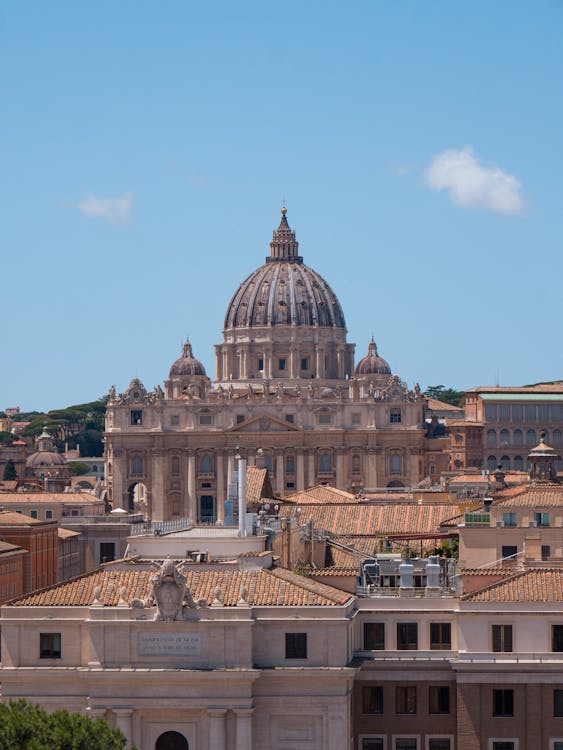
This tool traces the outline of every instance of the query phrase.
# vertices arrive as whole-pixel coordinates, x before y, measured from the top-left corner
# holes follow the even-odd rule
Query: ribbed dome
[[[192,348],[189,340],[187,340],[183,347],[182,357],[175,361],[171,367],[169,377],[171,378],[175,377],[199,375],[207,375],[201,362],[193,356]]]
[[[376,344],[372,336],[371,341],[368,347],[368,355],[361,359],[355,369],[355,374],[358,375],[381,374],[391,374],[391,369],[388,363],[378,355]]]
[[[56,452],[44,451],[39,451],[27,457],[26,464],[27,467],[32,468],[62,466],[66,465],[66,461],[63,455]]]
[[[225,319],[225,329],[265,326],[283,326],[288,325],[325,327],[346,329],[342,308],[333,290],[319,274],[304,264],[298,253],[298,244],[286,218],[286,210],[282,208],[282,217],[278,230],[273,232],[273,239],[270,245],[270,256],[266,259],[266,263],[255,271],[242,283],[229,304]]]

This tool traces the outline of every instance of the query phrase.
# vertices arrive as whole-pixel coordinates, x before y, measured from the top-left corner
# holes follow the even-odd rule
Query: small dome
[[[361,375],[381,374],[390,375],[391,373],[391,369],[388,363],[378,355],[376,344],[372,336],[372,338],[368,348],[368,355],[361,359],[355,369],[355,375]]]
[[[56,452],[46,451],[39,451],[27,457],[26,466],[30,468],[49,467],[58,467],[66,465],[66,461],[63,455]]]
[[[205,370],[201,362],[193,356],[192,348],[189,340],[187,340],[183,347],[182,357],[175,361],[171,367],[169,377],[169,378],[187,376],[206,376]]]

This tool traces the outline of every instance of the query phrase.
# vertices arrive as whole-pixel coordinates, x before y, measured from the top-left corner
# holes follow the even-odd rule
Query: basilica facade
[[[222,342],[216,346],[216,379],[212,382],[187,340],[180,357],[171,366],[167,380],[150,393],[136,377],[122,394],[111,388],[106,417],[106,473],[109,495],[114,507],[144,506],[153,521],[187,517],[198,523],[223,522],[237,455],[245,457],[249,465],[262,464],[271,471],[275,492],[280,496],[323,482],[355,493],[383,487],[412,486],[424,477],[424,399],[417,384],[411,391],[379,355],[373,338],[366,355],[355,364],[355,345],[347,341],[347,329],[341,305],[329,284],[303,261],[295,235],[282,208],[281,222],[274,234],[266,262],[241,283],[227,307]]]

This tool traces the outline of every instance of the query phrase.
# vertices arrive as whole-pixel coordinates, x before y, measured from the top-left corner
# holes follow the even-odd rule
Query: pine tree
[[[4,467],[3,478],[4,481],[9,481],[14,480],[18,478],[18,475],[14,463],[12,459],[8,459]]]

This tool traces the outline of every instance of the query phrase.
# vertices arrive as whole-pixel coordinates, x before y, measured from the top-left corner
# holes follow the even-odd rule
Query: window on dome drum
[[[142,410],[131,410],[130,415],[130,421],[131,425],[142,425],[143,418],[143,414]]]
[[[397,650],[418,650],[418,623],[410,622],[408,623],[397,623]]]
[[[362,713],[367,714],[381,714],[384,712],[383,703],[383,686],[364,686],[362,689]]]
[[[553,624],[552,627],[552,652],[563,652],[563,625],[559,624]]]
[[[285,633],[285,659],[307,659],[307,633]]]
[[[305,371],[309,369],[309,362],[308,358],[301,358],[301,360],[300,367],[301,371]]]
[[[287,368],[287,362],[286,358],[279,358],[278,365],[278,369],[281,371],[285,371]]]
[[[450,738],[429,738],[428,743],[428,750],[451,750],[451,742]]]
[[[362,737],[360,746],[361,750],[384,750],[385,746],[383,737]]]
[[[430,650],[451,650],[451,623],[430,623]]]
[[[402,416],[401,409],[397,408],[392,408],[390,411],[390,420],[389,418],[390,423],[394,424],[398,424],[402,422]]]
[[[545,512],[534,512],[534,520],[538,527],[549,527],[550,523],[550,518],[549,513]]]
[[[417,710],[417,703],[416,686],[396,686],[396,714],[416,714]]]
[[[54,659],[55,658],[61,658],[61,633],[40,633],[40,658]]]
[[[514,689],[492,689],[492,711],[494,717],[514,717]]]
[[[493,624],[491,627],[491,632],[492,652],[513,652],[513,626],[510,624]]]
[[[446,714],[450,713],[450,686],[429,686],[429,714]]]
[[[364,650],[385,650],[385,622],[364,622]]]

